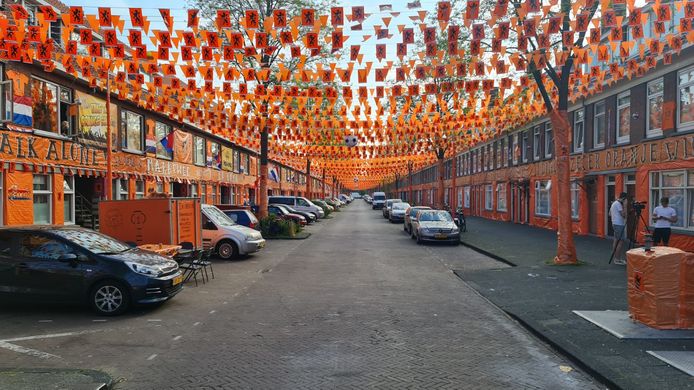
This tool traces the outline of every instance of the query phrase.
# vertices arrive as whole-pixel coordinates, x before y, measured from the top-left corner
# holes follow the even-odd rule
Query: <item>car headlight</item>
[[[459,229],[457,227],[452,229],[452,233],[455,234],[459,233]]]
[[[156,277],[160,276],[163,272],[159,267],[150,266],[142,264],[135,262],[127,262],[126,260],[125,264],[133,271],[139,274],[143,275]]]
[[[260,234],[248,234],[250,235],[246,235],[246,240],[258,240],[262,239],[262,235]]]

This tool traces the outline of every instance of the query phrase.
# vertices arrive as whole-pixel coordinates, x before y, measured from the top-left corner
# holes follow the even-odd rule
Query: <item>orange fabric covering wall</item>
[[[8,172],[6,175],[5,205],[6,209],[5,217],[7,225],[24,225],[33,223],[33,174],[30,172]]]
[[[52,220],[53,224],[62,225],[64,222],[64,191],[63,184],[64,178],[62,174],[53,174],[52,177],[52,189],[53,187],[52,200],[53,204],[52,211]]]

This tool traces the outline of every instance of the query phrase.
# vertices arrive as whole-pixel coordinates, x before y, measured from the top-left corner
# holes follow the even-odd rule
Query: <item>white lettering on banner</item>
[[[147,158],[147,168],[146,172],[150,174],[171,176],[190,177],[190,167],[184,164],[176,163],[176,162]]]

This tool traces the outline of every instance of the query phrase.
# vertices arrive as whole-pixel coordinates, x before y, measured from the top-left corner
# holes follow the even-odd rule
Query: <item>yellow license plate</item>
[[[437,239],[445,239],[447,238],[445,234],[436,234],[435,237]]]
[[[174,287],[175,286],[179,284],[183,281],[183,277],[184,276],[180,275],[174,278],[172,283]]]

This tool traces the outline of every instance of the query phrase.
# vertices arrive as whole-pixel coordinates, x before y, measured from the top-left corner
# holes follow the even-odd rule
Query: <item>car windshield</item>
[[[94,231],[83,229],[58,229],[50,231],[54,234],[63,238],[96,254],[105,254],[122,253],[132,248],[124,243],[113,238]]]
[[[206,207],[204,209],[206,214],[209,219],[213,221],[216,225],[221,226],[233,226],[237,224],[229,217],[216,207]]]
[[[424,212],[420,214],[419,221],[425,222],[428,221],[436,221],[451,222],[452,218],[448,212],[444,211],[433,211],[431,212]]]
[[[385,200],[385,195],[375,195],[374,198],[374,200]]]
[[[406,203],[397,203],[393,205],[393,210],[405,210],[410,207],[410,204]]]

